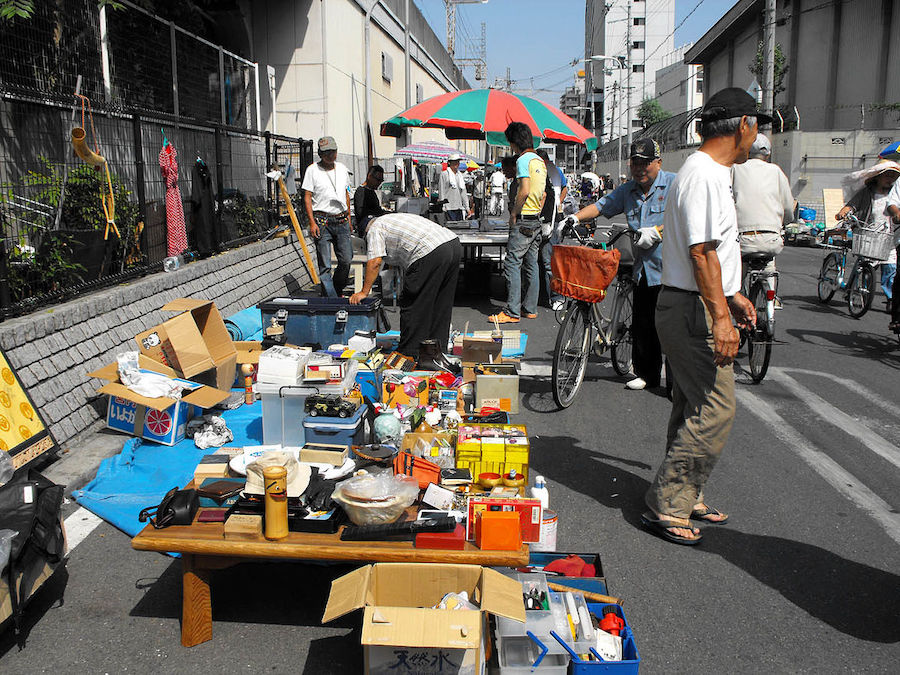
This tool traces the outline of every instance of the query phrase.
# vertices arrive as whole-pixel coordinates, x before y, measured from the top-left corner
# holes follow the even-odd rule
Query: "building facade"
[[[559,107],[562,112],[584,125],[587,120],[584,92],[585,92],[585,72],[582,68],[576,72],[574,84],[566,89],[560,98]],[[568,172],[575,172],[578,164],[580,150],[578,146],[561,146],[559,150],[558,165]]]
[[[897,113],[885,107],[900,100],[900,46],[896,37],[900,31],[900,3],[888,0],[779,0],[776,4],[775,40],[784,56],[788,69],[782,84],[784,90],[776,93],[775,105],[783,119],[783,129],[820,130],[878,129],[898,126]],[[703,66],[706,90],[711,93],[730,86],[748,88],[755,78],[748,68],[755,60],[758,45],[763,37],[763,0],[740,0],[686,53],[686,62]]]
[[[271,73],[260,95],[262,128],[285,135],[313,138],[331,134],[339,144],[339,158],[349,164],[360,181],[368,154],[382,161],[392,157],[404,140],[380,136],[380,124],[410,106],[438,94],[468,88],[465,78],[412,0],[376,0],[367,23],[367,12],[372,0],[256,0],[246,4],[254,60],[259,61],[260,72]],[[411,141],[447,141],[442,131],[422,129],[410,132]],[[458,143],[465,152],[478,152],[476,142]],[[369,72],[366,77],[366,47],[367,43]]]
[[[586,62],[586,79],[588,104],[593,108],[593,128],[597,137],[606,140],[627,134],[628,126],[635,130],[642,128],[636,113],[642,101],[655,96],[655,73],[663,65],[665,57],[674,50],[674,24],[675,0],[629,0],[611,3],[607,0],[586,0],[586,16],[585,59],[598,55],[624,57],[619,64],[610,60]],[[626,111],[630,76],[631,109]]]

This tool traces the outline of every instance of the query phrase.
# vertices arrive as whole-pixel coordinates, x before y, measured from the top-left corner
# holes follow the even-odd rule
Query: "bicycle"
[[[621,376],[628,374],[631,368],[632,343],[631,330],[633,282],[631,274],[631,266],[620,266],[616,273],[615,296],[610,320],[604,316],[600,308],[601,301],[593,302],[568,298],[565,305],[553,353],[552,374],[553,397],[559,408],[567,408],[572,404],[583,380],[592,346],[597,345],[594,351],[600,355],[609,349],[615,372]],[[622,236],[627,234],[634,240],[636,232],[627,227],[619,230],[605,243],[589,240],[574,228],[568,227],[562,234],[571,233],[580,245],[596,249],[604,249],[611,246]],[[597,343],[592,339],[596,333]]]
[[[848,311],[853,318],[861,318],[871,308],[876,291],[875,278],[875,266],[886,260],[893,245],[893,235],[888,231],[883,232],[875,230],[871,225],[862,222],[852,215],[848,215],[843,222],[847,224],[852,237],[849,242],[845,240],[838,243],[821,244],[822,248],[834,249],[824,258],[818,278],[817,293],[819,300],[827,305],[839,288],[845,290]],[[846,279],[848,249],[857,256]]]
[[[760,252],[743,255],[742,260],[749,268],[744,284],[745,295],[752,303],[756,312],[756,323],[753,329],[741,329],[741,342],[747,345],[750,374],[754,383],[759,383],[764,379],[769,365],[774,337],[775,315],[775,289],[778,277],[778,271],[766,271],[765,268],[775,257],[765,253]]]

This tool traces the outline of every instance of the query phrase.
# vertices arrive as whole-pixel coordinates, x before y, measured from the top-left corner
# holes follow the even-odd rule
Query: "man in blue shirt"
[[[566,219],[571,223],[596,218],[599,214],[609,218],[624,213],[629,227],[641,234],[636,241],[633,273],[636,283],[633,296],[633,314],[632,325],[634,378],[625,385],[629,389],[638,390],[660,386],[662,362],[661,349],[655,326],[655,308],[662,281],[661,248],[663,217],[669,187],[676,174],[661,170],[660,145],[652,139],[642,138],[631,144],[629,166],[632,178],[602,198]]]

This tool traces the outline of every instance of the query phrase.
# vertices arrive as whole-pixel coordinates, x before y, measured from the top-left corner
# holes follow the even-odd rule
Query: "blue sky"
[[[517,82],[513,89],[530,94],[533,86],[536,97],[556,105],[564,88],[572,82],[574,69],[566,65],[576,58],[583,58],[585,0],[490,0],[487,4],[458,5],[456,51],[459,57],[473,56],[480,41],[481,21],[486,23],[488,74],[487,84],[492,85],[496,77],[505,77],[507,65],[511,70],[511,78]],[[733,4],[735,0],[675,0],[675,26],[679,25],[688,13],[700,3],[698,7],[675,33],[675,46],[698,40]],[[446,38],[445,4],[443,0],[414,0],[441,40]],[[477,87],[472,67],[463,70],[470,83]]]

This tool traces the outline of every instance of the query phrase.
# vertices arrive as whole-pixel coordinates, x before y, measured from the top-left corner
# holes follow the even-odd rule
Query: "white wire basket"
[[[866,229],[858,227],[853,229],[852,244],[852,251],[855,255],[882,262],[888,260],[891,251],[894,247],[894,237],[892,231],[886,230]]]

